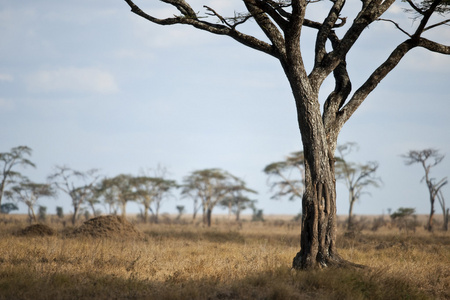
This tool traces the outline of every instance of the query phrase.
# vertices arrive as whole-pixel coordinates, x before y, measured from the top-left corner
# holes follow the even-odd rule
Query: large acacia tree
[[[417,21],[407,30],[401,28],[399,24],[391,20],[396,27],[406,35],[405,41],[396,46],[386,60],[372,72],[364,82],[353,92],[347,68],[347,55],[363,32],[374,22],[380,19],[396,0],[362,0],[359,12],[346,27],[347,16],[340,16],[346,2],[342,0],[329,1],[329,9],[324,19],[312,20],[305,17],[306,9],[315,9],[314,4],[319,1],[305,0],[243,0],[246,11],[229,18],[223,16],[212,7],[204,6],[206,12],[202,15],[184,0],[160,0],[179,10],[177,15],[172,14],[166,18],[158,18],[140,8],[131,0],[125,0],[132,12],[154,23],[161,25],[185,24],[214,34],[228,36],[244,45],[267,54],[278,60],[288,80],[295,100],[298,121],[305,158],[305,189],[302,201],[303,214],[301,240],[301,250],[294,259],[293,268],[309,268],[344,264],[336,249],[336,196],[334,166],[334,154],[339,133],[345,123],[380,82],[397,66],[400,61],[411,49],[419,47],[443,54],[450,54],[450,47],[427,39],[422,36],[425,31],[433,30],[447,24],[450,20],[430,21],[433,15],[445,14],[450,4],[450,0],[425,0],[418,2],[411,0],[406,0]],[[304,27],[316,29],[313,69],[308,73],[305,67],[301,50],[301,35]],[[334,90],[327,96],[322,109],[319,100],[319,92],[324,81],[328,76],[333,76],[335,84]],[[242,25],[250,19],[254,20],[266,37],[261,39],[241,31]]]

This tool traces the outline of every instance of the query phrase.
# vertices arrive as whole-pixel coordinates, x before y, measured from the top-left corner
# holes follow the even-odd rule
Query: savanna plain
[[[237,223],[225,218],[215,220],[209,229],[188,219],[175,220],[168,217],[158,224],[142,223],[131,217],[126,220],[112,216],[106,216],[90,220],[72,227],[51,219],[42,224],[29,226],[24,218],[8,216],[3,218],[0,227],[0,299],[450,299],[450,233],[436,229],[431,233],[418,226],[408,231],[393,226],[386,216],[386,222],[374,226],[377,219],[363,221],[365,225],[350,233],[345,230],[344,223],[339,227],[337,244],[342,257],[355,263],[365,265],[365,268],[330,268],[308,271],[291,270],[292,259],[299,250],[300,223],[289,218],[268,218],[263,222],[242,221]]]

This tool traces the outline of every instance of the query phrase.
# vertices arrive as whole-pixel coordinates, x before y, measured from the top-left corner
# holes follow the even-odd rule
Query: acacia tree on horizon
[[[398,64],[403,57],[412,49],[419,47],[442,54],[450,54],[450,47],[427,39],[422,36],[425,31],[433,30],[449,23],[449,19],[434,23],[429,22],[432,16],[438,14],[444,15],[450,7],[450,0],[425,0],[418,2],[406,0],[416,18],[410,33],[391,20],[397,28],[407,36],[406,40],[398,45],[384,62],[372,72],[362,85],[352,93],[351,81],[347,69],[347,55],[361,35],[374,21],[381,20],[382,16],[396,0],[362,0],[360,10],[348,27],[344,26],[348,19],[339,15],[345,4],[345,0],[334,0],[329,2],[330,7],[326,17],[320,21],[305,18],[306,7],[313,9],[313,4],[319,1],[299,0],[242,0],[247,11],[230,18],[224,17],[212,8],[205,5],[206,15],[200,15],[185,0],[161,0],[177,9],[180,14],[161,19],[155,17],[139,8],[132,0],[125,0],[132,12],[151,22],[161,25],[185,24],[214,34],[229,36],[244,45],[272,56],[279,61],[288,80],[295,100],[298,121],[305,158],[305,189],[302,199],[302,213],[301,248],[294,259],[293,268],[304,269],[337,265],[349,265],[339,255],[336,248],[336,190],[334,166],[334,155],[340,130],[366,98],[376,87]],[[307,27],[317,30],[314,52],[314,65],[311,72],[307,73],[302,56],[300,39],[303,27]],[[324,81],[330,75],[334,77],[335,87],[325,101],[322,114],[319,98],[319,92]],[[254,20],[266,37],[264,40],[237,30],[250,19]],[[208,22],[208,17],[212,18],[219,23]]]
[[[362,194],[371,194],[365,190],[369,187],[380,187],[382,183],[381,178],[376,176],[376,172],[379,166],[378,162],[374,161],[370,161],[364,164],[352,162],[346,158],[353,150],[358,149],[358,145],[352,142],[348,142],[337,146],[337,151],[339,155],[336,159],[336,174],[337,180],[341,180],[346,186],[349,192],[349,210],[347,226],[347,230],[353,230],[353,209],[354,205],[360,198]]]
[[[406,154],[402,156],[406,165],[420,164],[423,167],[425,174],[420,182],[425,181],[429,192],[429,199],[431,207],[429,216],[426,228],[429,232],[433,230],[433,218],[435,211],[434,206],[436,197],[443,206],[444,214],[444,221],[446,220],[445,203],[443,203],[443,198],[440,194],[441,188],[448,183],[447,177],[443,178],[437,182],[436,182],[435,178],[432,178],[430,173],[432,168],[442,162],[445,156],[444,154],[439,153],[439,150],[430,148],[422,150],[411,150]]]

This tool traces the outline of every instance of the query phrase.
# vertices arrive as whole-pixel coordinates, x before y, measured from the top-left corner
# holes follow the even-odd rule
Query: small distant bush
[[[385,220],[384,216],[379,216],[381,217],[378,217],[373,220],[371,230],[375,232],[376,231],[382,227],[387,225],[388,222]]]
[[[46,221],[47,215],[47,207],[45,206],[39,206],[39,221],[44,222]]]
[[[263,210],[261,209],[255,209],[253,210],[252,221],[256,222],[259,221],[264,221],[263,212]]]
[[[400,207],[396,212],[392,213],[390,217],[391,217],[393,224],[401,231],[403,230],[407,232],[410,231],[416,232],[416,227],[419,226],[417,219],[417,216],[413,213],[415,213],[415,208],[406,208]]]
[[[64,216],[63,207],[57,206],[56,208],[56,212],[57,216],[61,219],[65,217]]]

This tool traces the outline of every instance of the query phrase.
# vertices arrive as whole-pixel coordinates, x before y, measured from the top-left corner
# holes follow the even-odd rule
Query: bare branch
[[[424,10],[423,12],[420,8],[416,6],[412,0],[406,0],[406,1],[413,9],[414,10],[418,13],[422,15],[424,14]]]
[[[176,16],[173,18],[158,19],[144,12],[131,0],[124,0],[130,7],[132,12],[153,23],[161,25],[168,25],[181,24],[190,25],[198,29],[210,32],[211,33],[219,35],[225,35],[229,36],[242,44],[254,49],[278,58],[279,54],[273,46],[250,35],[247,35],[225,25],[215,24],[200,20],[196,15],[192,15],[193,10],[190,7],[184,0],[164,0],[164,2],[174,5],[184,16]]]
[[[399,26],[400,25],[392,20],[388,19],[379,18],[376,20],[381,21],[385,21],[393,23],[398,29],[409,37],[411,37],[411,35]]]
[[[446,24],[450,22],[450,19],[446,19],[448,20],[445,20],[441,22],[431,25],[423,29],[425,30],[422,31],[426,31],[431,29],[442,25],[446,25],[449,26],[449,24]]]
[[[215,11],[215,10],[208,6],[204,5],[203,7],[207,9],[207,10],[211,12],[206,14],[208,15],[217,17],[220,21],[231,29],[234,30],[237,26],[242,24],[244,23],[251,18],[253,18],[251,14],[236,16],[233,18],[227,18],[223,17]],[[231,24],[226,20],[233,20],[234,22],[235,23]]]

